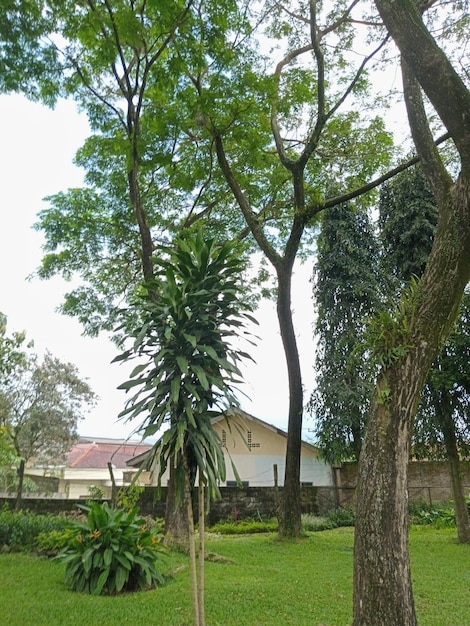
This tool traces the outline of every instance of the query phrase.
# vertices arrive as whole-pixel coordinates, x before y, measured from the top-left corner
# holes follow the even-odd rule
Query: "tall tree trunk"
[[[186,503],[177,498],[176,491],[177,491],[176,484],[174,464],[172,458],[169,463],[170,467],[170,472],[166,502],[165,523],[165,543],[170,544],[175,543],[179,545],[187,552],[189,545],[188,529],[189,525]]]
[[[455,424],[452,415],[452,409],[447,392],[443,391],[441,395],[441,401],[435,401],[436,414],[443,434],[451,478],[457,531],[458,543],[470,543],[470,521],[461,478],[460,460],[455,432]]]
[[[114,509],[117,506],[118,492],[113,469],[113,466],[111,462],[108,462],[107,465],[110,476],[111,484],[111,505]]]
[[[141,257],[142,271],[144,279],[148,281],[152,279],[154,275],[153,260],[152,261],[153,251],[153,244],[150,230],[147,221],[145,209],[141,200],[140,189],[138,178],[138,164],[139,154],[133,153],[134,165],[128,173],[128,182],[130,199],[139,229],[141,248]]]
[[[357,518],[355,536],[354,575],[354,626],[412,626],[416,624],[410,577],[407,536],[408,530],[407,489],[409,442],[420,393],[430,367],[453,326],[464,289],[470,277],[470,197],[466,197],[457,183],[452,192],[452,211],[442,211],[428,265],[414,295],[409,298],[405,313],[399,327],[393,325],[383,330],[390,333],[390,343],[382,356],[382,361],[390,361],[380,375],[371,408],[360,458],[357,494]],[[405,354],[400,357],[394,356],[394,348]]]
[[[373,402],[360,457],[357,493],[357,518],[355,531],[354,562],[354,626],[413,626],[417,624],[414,610],[408,550],[408,517],[407,472],[411,424],[417,390],[410,388],[406,368],[385,371],[378,385],[377,396]]]
[[[282,537],[299,537],[301,530],[301,503],[300,480],[301,450],[301,436],[303,412],[303,394],[300,363],[292,316],[291,303],[291,287],[292,265],[277,267],[278,285],[277,312],[282,340],[286,358],[289,386],[289,409],[285,475],[279,514],[279,532]]]
[[[221,135],[214,136],[219,166],[237,201],[252,234],[262,251],[275,269],[278,281],[277,312],[287,367],[289,387],[289,408],[285,476],[279,512],[279,531],[281,536],[299,536],[301,529],[300,470],[301,436],[303,413],[303,395],[300,362],[291,309],[291,286],[293,266],[307,220],[302,211],[305,207],[303,173],[305,161],[297,166],[293,173],[296,216],[293,221],[291,231],[282,256],[277,253],[263,231],[262,223],[252,209],[227,161]]]
[[[18,482],[17,495],[15,503],[15,510],[21,510],[22,506],[23,484],[24,482],[25,460],[21,458],[19,467],[17,471],[18,475]]]
[[[354,574],[354,626],[415,626],[416,620],[412,593],[407,538],[407,485],[409,440],[420,392],[432,362],[437,356],[455,321],[464,289],[470,278],[470,93],[453,69],[444,53],[439,49],[424,25],[414,1],[375,0],[383,21],[400,49],[405,60],[405,88],[412,97],[407,99],[408,112],[415,142],[428,180],[435,194],[439,209],[439,218],[433,246],[426,269],[413,297],[409,300],[404,316],[386,329],[389,341],[381,356],[385,366],[379,377],[375,398],[372,404],[359,464],[357,521],[355,535]],[[413,84],[416,77],[450,133],[461,158],[461,174],[453,185],[429,138],[429,133],[419,96]],[[412,76],[406,71],[409,66]]]
[[[189,557],[190,563],[191,592],[192,598],[193,614],[194,626],[205,626],[200,621],[199,597],[198,592],[198,581],[195,538],[194,521],[194,516],[192,502],[192,495],[190,474],[186,454],[184,459],[185,479],[185,493],[184,502],[186,507],[188,524]]]

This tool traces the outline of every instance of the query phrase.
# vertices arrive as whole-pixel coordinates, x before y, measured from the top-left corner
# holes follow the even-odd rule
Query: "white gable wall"
[[[226,465],[227,481],[235,481],[235,475],[232,466],[233,462],[243,482],[248,482],[249,486],[257,487],[260,486],[275,486],[274,473],[274,465],[277,465],[278,481],[278,486],[283,486],[284,482],[285,464],[285,455],[256,455],[249,452],[245,454],[232,454],[232,460],[229,459],[227,453],[225,456]],[[301,459],[300,482],[317,486],[329,486],[333,485],[331,467],[319,459],[304,454]]]
[[[241,411],[228,419],[220,418],[214,422],[214,428],[223,444],[226,467],[226,481],[222,482],[220,486],[224,486],[227,482],[232,483],[237,479],[231,463],[234,464],[242,482],[254,487],[267,486],[275,486],[274,471],[274,465],[277,465],[278,486],[284,486],[285,458],[287,443],[287,438],[285,433],[279,429]],[[316,486],[333,486],[333,476],[331,467],[319,458],[317,448],[303,441],[301,452],[301,483]],[[167,485],[169,473],[168,468],[162,478],[162,485]],[[157,472],[153,471],[152,483],[157,484]]]

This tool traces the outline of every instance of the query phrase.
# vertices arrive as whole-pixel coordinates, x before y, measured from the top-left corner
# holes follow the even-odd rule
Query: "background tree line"
[[[63,464],[65,455],[79,438],[77,428],[79,421],[94,404],[96,397],[87,381],[81,378],[77,369],[73,364],[61,361],[47,351],[42,357],[33,351],[33,342],[27,342],[25,332],[7,333],[7,319],[0,313],[0,469],[4,490],[17,494],[16,508],[20,508],[24,484],[24,473],[26,462],[32,462],[46,469],[51,466]],[[28,484],[29,489],[34,488],[34,484]]]

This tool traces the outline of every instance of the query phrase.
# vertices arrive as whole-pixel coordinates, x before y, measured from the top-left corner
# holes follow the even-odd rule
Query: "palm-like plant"
[[[153,450],[152,458],[158,460],[158,483],[171,460],[176,475],[177,493],[187,506],[195,624],[204,626],[204,525],[204,488],[208,489],[209,497],[218,495],[218,484],[225,479],[225,464],[221,444],[211,422],[212,418],[238,404],[233,386],[241,382],[238,360],[249,355],[235,347],[231,341],[245,331],[246,320],[254,321],[246,311],[250,309],[242,285],[242,276],[245,265],[243,250],[240,244],[230,242],[218,245],[212,240],[204,240],[201,231],[195,236],[178,237],[173,247],[162,250],[165,256],[156,262],[155,280],[145,285],[140,299],[141,323],[131,334],[134,338],[134,345],[116,360],[126,360],[137,357],[141,362],[134,369],[129,380],[120,386],[127,391],[138,387],[137,392],[129,401],[121,416],[130,419],[146,414],[139,430],[145,436],[151,436],[168,426]],[[199,511],[200,553],[199,594],[197,578],[191,488],[197,472],[199,476]]]

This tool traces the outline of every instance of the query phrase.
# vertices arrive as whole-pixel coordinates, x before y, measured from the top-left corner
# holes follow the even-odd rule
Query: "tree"
[[[77,424],[87,406],[94,402],[95,396],[88,384],[79,377],[76,367],[69,363],[64,363],[47,352],[41,362],[36,354],[24,354],[24,361],[11,372],[9,377],[0,381],[0,425],[4,430],[7,441],[12,447],[16,455],[21,461],[19,479],[17,506],[20,506],[23,476],[25,463],[33,459],[36,464],[48,464],[61,461],[65,452],[69,450],[77,436]]]
[[[153,274],[153,254],[183,227],[189,227],[202,215],[207,216],[222,197],[219,190],[208,190],[212,177],[210,157],[201,150],[190,130],[194,124],[194,110],[188,114],[178,103],[184,83],[185,57],[190,53],[194,63],[200,64],[202,49],[194,44],[193,25],[203,7],[217,14],[223,34],[233,22],[234,8],[206,1],[199,7],[193,0],[137,4],[128,0],[101,1],[78,4],[70,1],[50,4],[51,21],[63,38],[53,46],[62,64],[62,75],[57,77],[62,93],[73,98],[87,115],[93,133],[77,153],[76,163],[84,169],[86,185],[80,189],[70,189],[49,197],[50,206],[40,213],[36,227],[45,233],[45,254],[38,272],[42,279],[57,274],[80,277],[80,284],[65,296],[62,311],[79,319],[86,333],[93,336],[104,330],[112,332],[121,324],[123,311],[131,312],[122,302],[129,302],[142,278],[150,280]],[[230,229],[225,229],[220,238],[231,238]]]
[[[381,265],[384,276],[389,276],[388,292],[393,297],[414,277],[419,277],[423,274],[433,243],[438,217],[438,211],[434,197],[426,181],[422,168],[417,166],[407,170],[382,186],[380,191],[378,224],[383,253],[381,257]]]
[[[291,282],[294,263],[314,231],[316,215],[323,211],[360,197],[380,183],[372,178],[389,160],[390,139],[379,116],[361,116],[357,113],[359,100],[368,96],[366,68],[385,42],[377,43],[363,54],[361,63],[356,66],[345,51],[353,47],[358,35],[353,26],[360,18],[351,14],[356,5],[341,3],[331,13],[316,2],[286,7],[277,3],[273,7],[268,3],[269,32],[278,43],[287,32],[286,51],[271,73],[260,67],[261,77],[253,77],[253,54],[245,54],[238,66],[226,70],[245,91],[243,97],[237,89],[228,97],[224,91],[224,109],[220,107],[220,75],[200,70],[191,74],[198,94],[204,125],[214,145],[219,165],[252,237],[273,268],[276,278],[277,316],[287,364],[289,391],[288,433],[284,484],[279,515],[279,529],[282,536],[299,536],[301,523],[300,482],[300,455],[303,412],[303,390],[299,356],[291,310]],[[348,108],[348,104],[354,96],[354,104]]]
[[[81,289],[68,299],[67,311],[78,315],[91,331],[104,327],[111,312],[116,314],[118,295],[131,293],[136,281],[136,259],[141,259],[141,272],[151,275],[153,245],[172,231],[184,205],[183,225],[189,226],[202,216],[208,228],[221,228],[221,238],[235,231],[256,243],[272,266],[277,278],[277,308],[289,377],[288,441],[280,526],[283,535],[300,533],[300,447],[303,406],[302,380],[290,304],[291,279],[294,262],[312,240],[316,216],[322,211],[359,198],[396,171],[377,176],[389,162],[391,143],[382,119],[383,107],[373,112],[366,71],[389,38],[365,43],[359,29],[378,23],[369,19],[369,7],[338,2],[332,11],[315,1],[288,6],[269,2],[257,15],[249,2],[167,3],[163,6],[137,5],[124,1],[51,4],[55,32],[60,32],[64,42],[64,90],[75,95],[102,136],[80,153],[90,165],[91,193],[62,198],[51,221],[43,220],[52,246],[42,274],[77,271],[93,281],[91,298]],[[275,68],[271,57],[260,52],[260,24],[266,41],[285,50]],[[157,219],[159,206],[169,207],[168,220]],[[58,219],[69,205],[73,209],[71,219]],[[117,280],[110,256],[119,259]],[[139,249],[126,247],[129,241],[139,241]],[[109,261],[95,270],[102,255]],[[111,214],[94,209],[113,206]],[[356,46],[361,55],[350,54]],[[139,115],[147,111],[146,123]]]
[[[6,335],[7,325],[7,317],[0,311],[0,381],[8,377],[15,367],[21,367],[25,361],[25,348],[29,348],[33,345],[32,341],[25,345],[26,335],[25,331],[15,332],[10,336]]]
[[[44,2],[40,0],[5,0],[2,6],[2,13],[0,17],[0,93],[17,92],[22,92],[30,98],[36,100],[40,100],[50,105],[54,102],[59,90],[59,85],[57,78],[60,74],[60,65],[55,48],[51,46],[46,34],[53,31],[53,24],[50,20],[50,13],[44,9]]]
[[[318,443],[324,456],[330,463],[359,458],[372,381],[371,372],[359,347],[366,331],[366,318],[378,309],[381,280],[378,271],[379,246],[367,211],[353,209],[346,205],[331,209],[323,215],[321,231],[317,243],[317,255],[314,271],[314,296],[317,312],[315,331],[319,339],[315,363],[316,373],[316,385],[309,402],[309,409],[315,421],[315,430]]]
[[[16,491],[16,483],[14,474],[16,474],[17,458],[14,450],[6,431],[5,427],[1,426],[0,429],[0,491],[5,492],[11,492]]]
[[[189,123],[178,103],[182,87],[188,79],[184,77],[186,55],[191,54],[194,63],[201,65],[206,50],[194,41],[193,24],[209,12],[212,16],[214,40],[219,28],[223,37],[238,20],[236,4],[186,0],[161,3],[137,3],[124,0],[77,3],[68,1],[48,4],[50,21],[47,25],[49,32],[61,32],[61,40],[51,37],[53,52],[61,61],[62,73],[56,77],[63,94],[71,95],[87,114],[93,134],[79,151],[75,161],[86,170],[86,187],[56,194],[48,199],[52,206],[40,213],[37,227],[46,234],[45,255],[37,273],[44,279],[59,273],[68,278],[76,273],[81,279],[79,286],[68,293],[61,308],[64,313],[78,317],[87,334],[95,335],[105,329],[118,343],[121,338],[114,330],[122,324],[122,313],[133,314],[134,309],[122,305],[131,300],[142,279],[152,281],[155,252],[182,228],[191,226],[200,217],[209,215],[212,207],[225,196],[218,189],[206,191],[212,180],[211,157],[199,149],[191,130],[195,123],[192,109]],[[182,512],[174,508],[173,488],[171,484],[166,517],[177,537]],[[231,238],[233,227],[224,227],[220,239]]]
[[[49,19],[44,25],[44,39],[51,41],[50,48],[33,45],[38,56],[49,54],[60,61],[60,71],[55,75],[61,94],[71,95],[87,114],[93,134],[78,152],[76,162],[86,170],[86,186],[82,189],[72,189],[49,197],[50,207],[40,213],[37,228],[46,233],[45,254],[38,272],[40,277],[48,278],[58,273],[68,278],[77,273],[81,279],[79,286],[68,293],[61,308],[64,313],[78,317],[87,334],[94,335],[104,330],[112,332],[114,340],[122,339],[114,330],[122,323],[123,311],[131,315],[134,310],[122,305],[131,300],[142,278],[152,281],[155,250],[183,227],[189,227],[217,201],[218,191],[207,196],[206,189],[212,177],[210,159],[193,145],[193,139],[188,136],[186,120],[182,119],[178,99],[183,79],[184,57],[190,49],[195,63],[204,50],[194,45],[192,32],[193,12],[198,17],[202,8],[191,0],[162,3],[136,3],[124,0],[76,3],[77,2],[47,3]],[[233,23],[231,6],[216,7],[217,3],[205,2],[206,11],[213,7],[224,33]],[[172,487],[167,502],[167,522],[173,520],[173,534],[178,535],[180,511],[173,509]],[[14,14],[9,17],[15,29],[20,27],[19,16]],[[60,31],[61,39],[49,35]],[[18,52],[13,52],[14,61],[18,62]]]
[[[470,526],[468,512],[460,474],[460,451],[466,451],[469,431],[465,408],[468,403],[466,390],[469,373],[466,358],[469,348],[468,307],[468,294],[464,299],[457,326],[432,366],[425,383],[416,415],[412,443],[412,454],[418,458],[435,458],[448,460],[453,492],[458,538],[460,542],[470,542]],[[437,206],[420,168],[413,168],[399,175],[382,189],[379,207],[379,221],[385,252],[383,256],[384,271],[395,277],[393,291],[397,292],[412,279],[422,275],[431,249],[437,222]]]
[[[45,34],[60,32],[62,39],[50,38],[56,57],[63,60],[59,83],[63,93],[73,94],[98,132],[80,151],[77,163],[86,165],[90,189],[70,191],[53,197],[51,210],[41,215],[40,226],[46,233],[46,252],[39,275],[79,273],[87,283],[67,295],[63,311],[78,316],[89,333],[114,327],[120,315],[120,297],[131,295],[138,280],[138,261],[146,279],[152,274],[152,255],[162,237],[201,218],[223,238],[249,233],[274,268],[277,279],[277,308],[288,368],[290,401],[285,485],[280,528],[285,535],[300,533],[300,445],[303,405],[302,381],[290,305],[290,287],[293,265],[319,212],[365,193],[378,183],[369,180],[388,160],[390,142],[379,115],[358,115],[357,104],[367,91],[366,68],[382,43],[368,49],[359,65],[354,64],[348,51],[358,38],[355,28],[363,16],[350,14],[357,7],[342,2],[330,13],[315,2],[286,10],[279,4],[266,3],[265,12],[257,15],[249,2],[176,2],[158,6],[117,1],[80,4],[69,2],[48,4],[50,20]],[[259,24],[276,45],[287,38],[288,51],[272,72],[266,69],[272,62],[259,53]],[[226,195],[227,183],[233,193],[233,200]]]
[[[470,92],[426,27],[416,4],[406,0],[398,4],[389,0],[376,0],[376,5],[385,24],[401,53],[405,95],[412,134],[425,174],[438,206],[439,217],[433,245],[422,279],[402,299],[395,315],[383,316],[376,333],[376,355],[381,366],[374,398],[368,420],[359,466],[354,566],[354,625],[416,625],[409,564],[407,530],[407,468],[413,421],[422,388],[430,367],[454,325],[464,289],[470,277],[470,121]],[[448,131],[458,154],[460,172],[454,180],[443,164],[430,132],[420,86]]]
[[[237,363],[245,354],[231,342],[241,334],[248,315],[242,311],[246,304],[241,286],[244,266],[244,251],[240,244],[227,243],[219,246],[212,240],[205,240],[200,230],[196,238],[187,235],[176,240],[173,247],[162,250],[164,257],[156,260],[156,279],[144,287],[139,307],[143,321],[132,334],[135,340],[132,347],[120,356],[119,360],[138,358],[140,362],[134,370],[129,381],[120,386],[127,391],[138,388],[121,415],[131,420],[145,417],[138,430],[146,437],[161,432],[162,427],[168,427],[154,447],[150,458],[158,460],[158,482],[169,465],[174,472],[178,498],[184,502],[187,511],[194,619],[195,626],[205,626],[204,597],[204,549],[205,487],[210,498],[220,495],[218,484],[225,479],[225,466],[222,445],[211,423],[213,417],[225,413],[238,404],[232,387],[241,381]],[[192,500],[192,489],[197,473],[199,482],[199,577],[197,573]]]
[[[470,351],[470,334],[469,319],[470,295],[467,290],[464,296],[460,314],[456,327],[430,370],[423,392],[418,413],[418,421],[414,439],[414,449],[417,457],[426,450],[428,458],[444,458],[448,461],[452,486],[458,541],[462,543],[470,543],[470,527],[469,514],[462,482],[460,462],[461,454],[468,454],[469,448],[468,442],[470,433],[469,409],[470,401],[470,375],[468,366]]]

